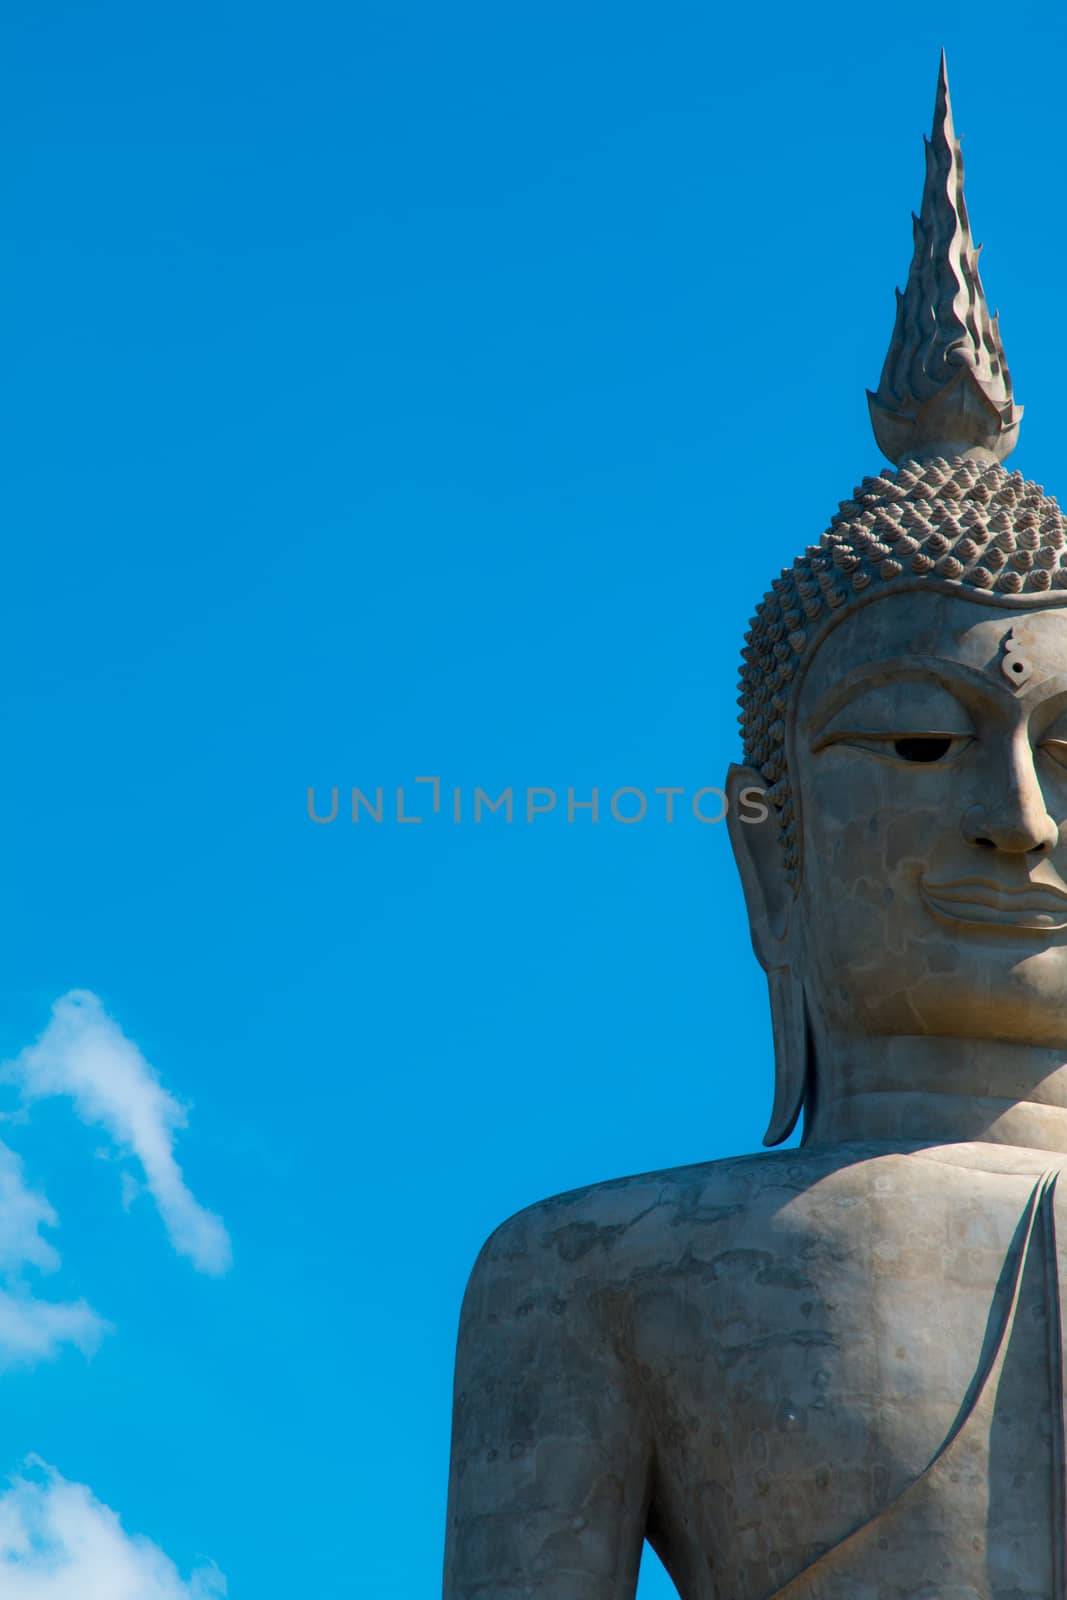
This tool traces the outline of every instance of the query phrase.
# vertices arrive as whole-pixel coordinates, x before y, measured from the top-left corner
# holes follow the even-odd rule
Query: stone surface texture
[[[780,1144],[803,1114],[802,1146],[602,1183],[536,1204],[503,1224],[482,1248],[463,1303],[458,1346],[444,1600],[633,1600],[644,1540],[655,1546],[683,1600],[1067,1600],[1067,1487],[1063,1312],[1067,1247],[1067,961],[1067,525],[1055,501],[996,461],[1017,422],[998,339],[973,270],[943,63],[926,182],[951,198],[957,225],[926,223],[882,385],[915,446],[897,470],[866,479],[756,610],[742,670],[743,761],[728,776],[730,837],[743,883],[754,951],[767,976],[774,1032],[775,1092],[767,1143]],[[929,260],[930,239],[966,280],[962,343],[944,345],[940,385],[900,387],[909,325],[945,276]],[[968,394],[985,393],[986,441],[931,438],[932,423],[959,416],[961,360]],[[740,801],[752,786],[770,791],[763,812]]]
[[[898,295],[895,327],[877,393],[867,395],[877,443],[892,462],[973,452],[987,459],[1004,459],[1016,442],[1023,409],[1016,407],[996,316],[989,316],[963,193],[963,157],[954,131],[945,60],[942,52],[931,137],[926,143],[926,178],[919,216],[914,217],[914,253],[905,291]]]

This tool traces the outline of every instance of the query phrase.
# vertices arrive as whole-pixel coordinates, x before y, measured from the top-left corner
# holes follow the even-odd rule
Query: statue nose
[[[1019,725],[1002,744],[992,748],[981,779],[984,798],[967,810],[962,819],[962,831],[966,840],[977,847],[1014,854],[1047,853],[1059,842],[1059,825],[1049,814],[1035,762],[1035,755],[1025,728]]]
[[[1060,832],[1055,821],[1046,811],[1043,799],[1035,782],[1036,795],[1017,795],[1012,803],[999,806],[974,805],[965,813],[962,824],[964,837],[979,848],[994,849],[1015,854],[1049,852],[1058,842]]]

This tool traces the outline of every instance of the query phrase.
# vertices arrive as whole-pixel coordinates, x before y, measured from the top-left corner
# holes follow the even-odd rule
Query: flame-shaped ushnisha
[[[963,160],[953,124],[945,61],[942,50],[931,139],[925,141],[926,175],[920,214],[914,218],[914,252],[905,292],[897,291],[896,323],[877,392],[868,394],[872,424],[878,445],[893,463],[963,456],[986,461],[1003,460],[1015,446],[1023,408],[1015,406],[996,315],[990,316],[978,270],[979,247],[974,246],[963,193]]]

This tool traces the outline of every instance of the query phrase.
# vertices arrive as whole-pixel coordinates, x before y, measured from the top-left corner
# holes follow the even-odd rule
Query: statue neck
[[[985,1142],[1067,1153],[1067,1051],[1013,1042],[919,1036],[836,1039],[823,1035],[816,1044],[817,1078],[814,1106],[805,1131],[805,1145],[874,1140],[934,1143]]]

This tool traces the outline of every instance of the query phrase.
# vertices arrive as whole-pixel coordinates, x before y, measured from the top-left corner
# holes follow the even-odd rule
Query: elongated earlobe
[[[768,1147],[782,1143],[793,1131],[807,1095],[809,1084],[809,1035],[808,1016],[803,983],[788,965],[767,970],[775,1057],[775,1092],[771,1117],[763,1142]]]
[[[731,841],[744,892],[754,951],[768,979],[775,1057],[775,1091],[772,1113],[763,1144],[771,1146],[781,1143],[793,1131],[810,1087],[808,1013],[802,976],[798,974],[790,931],[795,892],[787,874],[775,817],[767,813],[761,821],[745,821],[757,809],[741,797],[763,789],[761,775],[753,769],[732,765],[727,775],[728,815]]]

